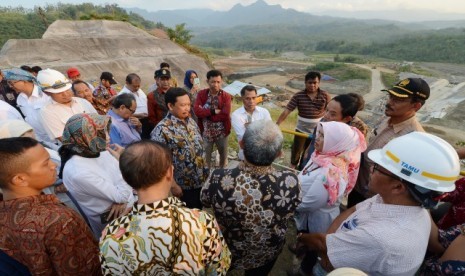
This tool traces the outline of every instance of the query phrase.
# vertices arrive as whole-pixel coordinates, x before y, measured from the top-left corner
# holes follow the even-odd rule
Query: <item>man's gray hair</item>
[[[272,120],[261,120],[252,122],[248,125],[242,139],[244,149],[244,158],[250,163],[257,166],[269,166],[277,158],[281,151],[283,143],[283,136],[278,126]]]

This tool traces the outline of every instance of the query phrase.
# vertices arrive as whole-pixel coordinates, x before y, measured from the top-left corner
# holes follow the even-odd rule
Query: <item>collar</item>
[[[132,91],[125,85],[121,91],[120,90],[120,94],[121,92],[125,92],[135,94],[137,94],[137,97],[142,91],[142,93],[144,92],[140,89],[137,90],[139,91],[134,92]]]
[[[212,94],[210,89],[208,87],[208,94],[210,97],[210,95],[215,96],[219,96],[224,92],[221,88],[220,90],[217,94],[213,95]]]
[[[108,111],[108,115],[112,117],[112,119],[113,119],[120,122],[125,122],[129,120],[123,118],[115,112],[114,113],[113,109],[111,109]]]
[[[180,200],[179,198],[171,196],[165,199],[151,203],[145,204],[134,204],[131,213],[133,214],[131,215],[140,214],[148,214],[156,212],[164,211],[170,209],[171,206],[184,207],[185,207],[185,203]]]
[[[65,104],[61,104],[53,100],[51,96],[50,98],[50,102],[55,105],[63,105]],[[72,105],[77,103],[77,101],[76,97],[72,97],[71,104],[72,102]]]
[[[240,163],[238,167],[241,171],[252,174],[253,175],[262,176],[264,175],[273,173],[275,170],[271,165],[269,166],[256,166],[250,163],[245,160]]]
[[[44,92],[35,84],[33,84],[33,90],[31,96],[36,97],[38,98],[42,96]]]
[[[393,128],[394,132],[397,133],[401,131],[407,127],[411,125],[412,125],[413,122],[416,121],[416,117],[415,115],[406,120],[397,124],[390,124],[390,118],[388,121],[388,125]]]
[[[249,114],[246,110],[244,106],[242,106],[240,110],[240,113],[245,114]],[[257,113],[258,111],[259,113],[258,108],[258,107],[257,105],[252,113],[253,114]]]
[[[24,197],[5,201],[0,201],[0,208],[17,209],[25,209],[34,208],[38,205],[51,204],[58,204],[62,203],[60,201],[55,195],[51,194],[40,194],[40,195]]]
[[[189,121],[190,117],[189,117],[184,120],[179,119],[179,118],[174,115],[169,111],[168,112],[168,118],[175,123],[182,123],[187,125],[188,123],[189,125]]]

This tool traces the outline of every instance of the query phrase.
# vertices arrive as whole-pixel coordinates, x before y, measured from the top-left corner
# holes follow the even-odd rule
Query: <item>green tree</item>
[[[177,43],[183,45],[188,45],[193,36],[191,33],[191,31],[185,28],[186,24],[187,23],[183,23],[181,24],[176,25],[174,29],[170,28],[167,28],[167,33],[170,39],[171,40]]]

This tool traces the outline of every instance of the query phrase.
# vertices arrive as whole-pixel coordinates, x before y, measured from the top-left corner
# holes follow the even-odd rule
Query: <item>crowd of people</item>
[[[415,114],[430,96],[430,88],[422,78],[407,78],[387,89],[386,118],[372,131],[356,114],[365,107],[361,95],[351,93],[332,96],[320,88],[321,73],[309,71],[305,76],[305,89],[295,94],[274,123],[267,108],[257,106],[257,87],[245,85],[240,92],[243,105],[232,113],[232,97],[223,90],[223,73],[212,69],[206,75],[204,89],[196,70],[186,70],[183,84],[180,88],[167,63],[163,62],[154,72],[155,83],[144,93],[141,78],[135,73],[128,74],[120,91],[115,90],[116,79],[111,72],[101,72],[99,83],[94,86],[82,78],[78,68],[69,68],[65,74],[53,69],[14,68],[0,71],[0,190],[0,275],[225,275],[232,270],[243,270],[245,275],[269,275],[284,247],[289,225],[295,223],[298,234],[290,248],[301,261],[300,265],[289,271],[290,275],[413,275],[462,275],[465,271],[465,245],[464,180],[458,180],[460,172],[459,158],[464,158],[464,151],[455,149],[441,138],[425,133]],[[277,170],[272,163],[283,154],[283,137],[279,126],[295,108],[298,112],[296,131],[302,133],[294,139],[290,163],[293,169]],[[228,168],[228,140],[231,129],[235,132],[240,146],[238,167]],[[451,207],[436,221],[433,215],[440,200],[450,202]],[[219,153],[219,163],[211,160],[215,146]]]

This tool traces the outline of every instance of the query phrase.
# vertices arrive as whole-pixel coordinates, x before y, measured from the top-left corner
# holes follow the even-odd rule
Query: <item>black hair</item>
[[[347,94],[343,94],[335,96],[332,100],[333,100],[339,103],[341,107],[341,113],[343,118],[349,116],[354,117],[361,108],[363,109],[364,105],[364,101],[362,97],[357,95],[358,94],[351,93]]]
[[[170,68],[170,65],[168,63],[164,62],[163,61],[160,65],[160,69],[168,67],[166,68]]]
[[[141,80],[141,78],[135,73],[131,73],[127,75],[126,79],[126,83],[131,84],[133,83],[131,82],[135,79],[137,79]]]
[[[186,95],[188,95],[188,92],[182,88],[178,87],[174,88],[170,88],[165,94],[165,103],[167,107],[169,102],[170,103],[173,105],[175,105],[177,98]]]
[[[84,84],[89,88],[90,88],[89,84],[87,82],[80,80],[75,80],[74,82],[73,80],[72,86],[71,88],[75,96],[77,92],[75,89],[75,85],[80,84]]]
[[[305,82],[309,81],[307,80],[312,80],[316,78],[317,78],[319,82],[321,79],[321,73],[316,71],[312,71],[308,72],[305,76]]]
[[[118,95],[117,95],[113,101],[112,104],[113,107],[118,108],[123,105],[128,108],[129,108],[132,106],[132,102],[136,100],[134,95],[130,93],[122,93]]]
[[[172,157],[171,152],[167,146],[158,142],[147,140],[143,140],[130,144],[121,155],[119,161],[119,167],[124,180],[134,189],[141,189],[146,188],[161,181],[172,164]]]
[[[22,170],[24,171],[30,166],[21,156],[25,151],[38,145],[38,141],[29,137],[16,137],[12,138],[8,138],[0,139],[0,163],[2,164],[2,168],[0,171],[0,188],[4,189],[8,187],[8,184],[11,180],[14,175],[18,173]]]
[[[43,69],[39,66],[34,66],[31,68],[31,72],[37,73]]]
[[[218,70],[211,70],[207,72],[207,75],[206,76],[208,81],[211,77],[216,77],[220,76],[222,79],[223,77],[222,73]]]
[[[31,67],[26,65],[23,65],[19,68],[25,71],[30,72],[32,71]]]
[[[255,91],[256,95],[257,94],[257,90],[256,90],[255,86],[251,85],[247,85],[245,86],[241,89],[240,93],[242,97],[244,96],[246,91]]]

